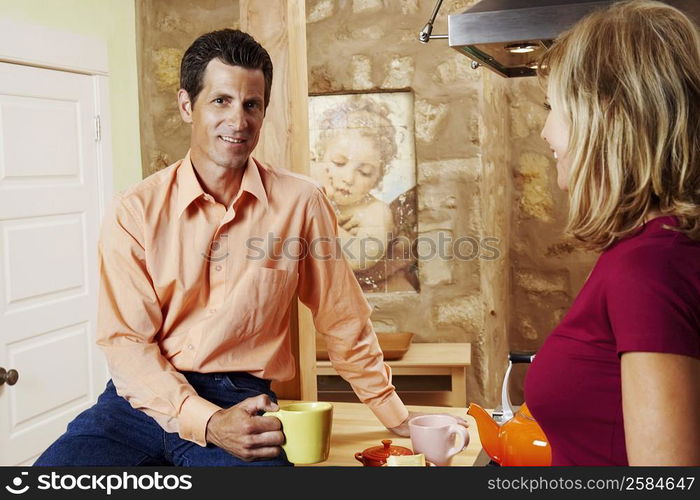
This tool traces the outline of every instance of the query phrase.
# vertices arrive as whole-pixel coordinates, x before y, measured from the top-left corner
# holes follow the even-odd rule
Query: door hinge
[[[101,125],[100,116],[96,115],[94,119],[95,125],[95,141],[100,143],[101,139]]]

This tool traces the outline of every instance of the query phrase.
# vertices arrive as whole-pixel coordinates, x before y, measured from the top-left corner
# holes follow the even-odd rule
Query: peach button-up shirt
[[[332,207],[318,185],[308,178],[249,159],[239,192],[228,208],[203,191],[188,156],[117,195],[103,223],[99,243],[100,279],[97,342],[105,353],[118,394],[155,419],[167,432],[178,432],[181,437],[205,447],[207,422],[220,407],[199,396],[180,371],[205,373],[243,371],[265,379],[281,381],[292,379],[296,363],[291,351],[290,312],[295,295],[312,310],[316,329],[324,335],[333,365],[387,428],[397,426],[409,415],[393,385],[369,319],[371,310],[347,262],[339,254],[336,219]]]

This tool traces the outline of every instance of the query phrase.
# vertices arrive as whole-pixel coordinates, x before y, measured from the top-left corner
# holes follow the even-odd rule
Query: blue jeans
[[[178,434],[165,432],[153,418],[134,408],[123,398],[117,394],[111,379],[95,405],[81,413],[68,426],[67,431],[36,460],[34,466],[160,466],[164,465],[187,466],[290,466],[283,451],[275,459],[246,462],[211,444],[204,447],[180,438]],[[230,407],[245,399],[265,393],[276,403],[276,397],[270,388],[270,382],[245,373],[208,373],[182,372],[200,396],[224,408]]]

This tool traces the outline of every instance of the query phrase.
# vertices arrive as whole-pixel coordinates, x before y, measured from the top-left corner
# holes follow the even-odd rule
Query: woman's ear
[[[178,107],[181,116],[184,122],[188,123],[192,123],[192,108],[193,104],[190,99],[188,92],[181,88],[178,92]]]

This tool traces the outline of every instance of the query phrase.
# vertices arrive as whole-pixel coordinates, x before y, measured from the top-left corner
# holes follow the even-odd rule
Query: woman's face
[[[378,183],[383,175],[383,163],[381,159],[381,154],[375,140],[362,134],[359,129],[348,129],[340,132],[328,139],[324,159],[324,163],[328,180],[327,190],[329,198],[339,206],[356,204],[365,198]]]
[[[558,185],[563,191],[568,191],[568,187],[570,162],[568,157],[569,131],[569,124],[562,110],[553,105],[547,104],[550,110],[543,129],[541,133],[541,137],[546,140],[553,152],[556,163]],[[553,95],[551,85],[548,92],[548,102],[552,102],[549,98]]]

